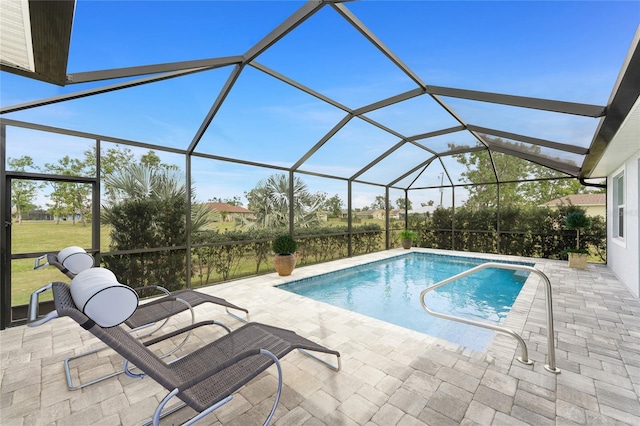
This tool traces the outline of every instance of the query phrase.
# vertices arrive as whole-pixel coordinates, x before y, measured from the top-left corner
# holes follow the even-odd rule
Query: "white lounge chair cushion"
[[[134,313],[138,306],[138,295],[132,288],[118,282],[113,272],[105,268],[94,267],[80,272],[71,282],[70,289],[72,298],[79,310],[101,327],[111,327],[116,326],[124,322]]]
[[[57,255],[58,262],[64,266],[69,271],[73,274],[77,274],[94,266],[94,258],[81,247],[75,246],[70,246],[61,250]]]

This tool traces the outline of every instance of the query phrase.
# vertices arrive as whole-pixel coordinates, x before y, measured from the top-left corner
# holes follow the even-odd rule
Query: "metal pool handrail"
[[[510,329],[492,324],[453,316],[432,311],[426,305],[424,298],[427,293],[438,288],[487,268],[495,268],[526,271],[535,273],[540,276],[545,284],[547,328],[547,335],[548,357],[549,364],[545,365],[545,369],[557,375],[561,371],[556,367],[552,305],[552,300],[551,283],[547,276],[541,271],[530,266],[492,262],[487,262],[444,280],[437,283],[422,291],[420,295],[420,301],[424,310],[428,313],[434,316],[479,327],[485,328],[508,335],[516,339],[520,345],[522,356],[517,358],[521,362],[528,365],[532,364],[532,361],[528,359],[528,353],[526,344],[522,337]]]

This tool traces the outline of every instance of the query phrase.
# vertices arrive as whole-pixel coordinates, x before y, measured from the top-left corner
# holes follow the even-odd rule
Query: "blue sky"
[[[640,1],[587,1],[501,2],[371,1],[348,2],[344,5],[426,84],[602,105],[606,104],[640,20]],[[236,55],[242,54],[305,3],[296,1],[77,1],[68,68],[69,73]],[[231,71],[225,68],[125,90],[11,114],[2,117],[184,149],[188,146]],[[290,167],[346,114],[251,67],[246,67],[198,147],[198,152]],[[415,84],[328,5],[255,60],[353,109],[416,88]],[[467,123],[588,147],[598,120],[444,98]],[[306,170],[349,177],[399,140],[355,118],[302,167]],[[240,196],[271,170],[197,160],[193,171],[199,198]],[[426,96],[370,113],[371,118],[408,136],[458,124]],[[3,107],[113,83],[101,82],[62,88],[4,73],[0,75],[0,103]],[[43,164],[64,153],[77,155],[89,141],[57,137],[52,149],[52,138],[31,132],[9,140],[8,156],[31,155]],[[426,159],[408,147],[390,160],[362,176],[385,184],[401,174],[397,168],[417,165]],[[312,190],[347,196],[345,182],[303,177]],[[354,206],[359,208],[384,192],[381,188],[364,187],[355,194]],[[433,144],[473,144],[466,133]],[[427,184],[437,184],[440,168],[425,173]],[[452,171],[454,184],[459,171]]]

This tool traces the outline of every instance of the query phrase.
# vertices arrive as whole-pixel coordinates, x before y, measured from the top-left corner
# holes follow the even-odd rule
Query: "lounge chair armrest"
[[[223,324],[213,320],[207,320],[192,324],[184,327],[143,342],[143,345],[147,347],[163,341],[177,336],[203,326],[212,325],[217,325],[223,327],[227,332],[231,332],[231,330]]]
[[[144,305],[151,305],[164,303],[170,301],[176,301],[185,304],[189,309],[193,308],[189,302],[179,297],[180,296],[166,295],[168,296],[163,296],[155,299],[148,302],[144,303]]]
[[[57,311],[52,311],[45,315],[44,317],[38,318],[39,304],[39,295],[44,292],[52,288],[53,283],[50,283],[31,293],[30,302],[28,306],[28,314],[27,321],[29,327],[35,327],[43,324],[59,316]]]
[[[35,260],[33,269],[36,270],[43,268],[49,265],[49,262],[41,263],[43,260],[47,259],[47,254],[39,256]]]
[[[69,278],[73,279],[77,275],[70,271],[64,266],[60,263],[59,263],[56,255],[52,253],[49,253],[38,257],[34,260],[34,270],[38,270],[50,265],[55,266],[61,272]],[[46,259],[46,263],[41,263],[41,262]]]
[[[155,285],[151,285],[149,286],[138,287],[134,288],[134,290],[139,293],[140,291],[149,290],[157,290],[167,295],[171,294],[170,291],[165,288],[161,286]]]

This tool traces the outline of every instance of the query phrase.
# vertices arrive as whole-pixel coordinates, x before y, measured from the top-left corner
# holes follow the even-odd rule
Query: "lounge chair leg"
[[[274,415],[278,405],[281,393],[283,380],[282,377],[282,371],[280,363],[278,359],[274,354],[267,350],[260,349],[260,353],[264,355],[269,356],[274,362],[276,366],[278,373],[278,385],[275,400],[270,413],[263,425],[268,426],[272,419]]]
[[[186,403],[185,403],[181,401],[180,402],[164,411],[159,416],[159,420],[174,413],[178,411],[186,406]],[[142,424],[141,426],[150,426],[154,424],[154,418],[153,418],[148,421]]]
[[[269,357],[274,361],[278,372],[278,385],[274,403],[270,412],[262,426],[268,426],[270,423],[274,415],[278,405],[281,394],[283,382],[281,365],[278,359],[274,354],[267,350],[261,349],[260,353]],[[172,391],[163,399],[155,410],[152,422],[148,422],[144,426],[152,424],[155,426],[159,426],[160,419],[172,413],[185,406],[184,402],[173,407],[166,412],[162,412],[168,402],[180,392],[177,388]],[[232,400],[233,395],[230,395],[193,417],[183,424],[183,426],[190,426]]]
[[[142,426],[148,426],[152,424],[155,426],[159,426],[160,419],[168,415],[173,413],[186,406],[184,403],[180,403],[172,407],[165,412],[162,412],[167,403],[175,396],[179,393],[179,390],[176,388],[166,396],[160,403],[156,409],[153,416],[152,421],[146,423]],[[229,396],[220,401],[182,424],[183,426],[192,425],[209,414],[232,400],[233,396],[229,394]]]
[[[236,314],[230,311],[228,307],[224,308],[226,309],[227,314],[244,323],[248,323],[250,320],[248,311],[246,314],[246,318],[243,318]]]
[[[72,381],[71,372],[70,361],[77,359],[90,354],[109,348],[105,346],[98,349],[83,353],[77,356],[72,357],[64,359],[64,365],[65,373],[67,381],[67,386],[69,390],[78,390],[90,385],[100,382],[109,378],[114,377],[122,373],[122,370],[117,370],[114,372],[100,377],[85,383],[81,383],[78,385],[74,385]]]
[[[318,357],[303,349],[298,349],[298,351],[307,356],[326,366],[327,367],[336,372],[341,370],[341,358],[338,356],[336,356],[338,362],[337,366],[330,363]]]

